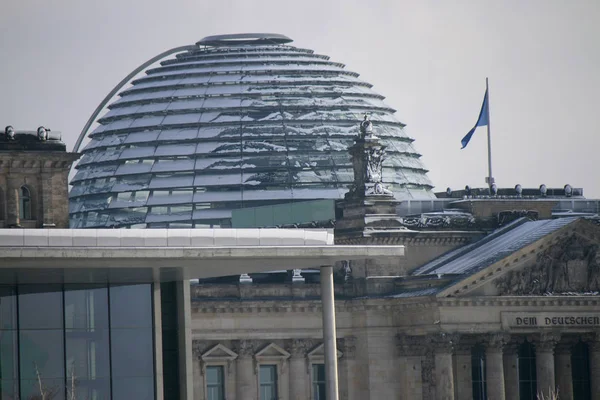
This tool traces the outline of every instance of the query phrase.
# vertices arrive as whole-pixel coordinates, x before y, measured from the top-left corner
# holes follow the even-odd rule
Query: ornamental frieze
[[[565,295],[574,294],[597,294],[600,290],[600,255],[598,251],[598,244],[589,242],[574,234],[573,234],[552,245],[537,256],[534,265],[525,268],[517,271],[512,271],[494,281],[499,295],[538,295],[561,294]]]

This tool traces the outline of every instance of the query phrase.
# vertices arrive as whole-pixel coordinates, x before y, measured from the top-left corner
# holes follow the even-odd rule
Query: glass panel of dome
[[[161,131],[144,131],[140,132],[129,133],[126,138],[124,142],[125,144],[132,143],[143,143],[155,141]]]
[[[153,103],[141,105],[134,113],[137,114],[142,114],[158,112],[166,110],[170,105],[170,102],[162,102],[158,103]]]
[[[132,124],[128,127],[135,128],[160,125],[163,121],[166,118],[162,116],[145,116],[140,118],[136,118]]]
[[[129,128],[134,121],[134,119],[130,118],[124,118],[126,119],[122,119],[116,120],[110,123],[105,125],[105,131],[124,129]]]
[[[171,141],[178,140],[195,139],[198,134],[198,128],[189,128],[187,129],[182,129],[164,130],[160,132],[158,140],[161,141]]]
[[[178,156],[194,154],[195,150],[195,144],[159,144],[155,152],[155,156]]]
[[[194,203],[199,202],[223,202],[242,201],[242,195],[240,190],[228,190],[230,191],[198,192],[195,193],[193,199]]]
[[[197,99],[176,100],[169,104],[168,110],[198,110],[202,109],[205,103],[205,98],[199,98]]]
[[[191,174],[186,174],[174,173],[164,177],[155,176],[151,179],[149,187],[150,189],[158,188],[185,187],[192,186],[194,181],[194,176]]]
[[[281,189],[265,190],[264,189],[258,190],[252,190],[244,189],[243,193],[243,197],[244,201],[269,200],[277,200],[292,199],[294,198],[293,194],[292,189],[285,189]]]
[[[117,178],[117,182],[113,189],[116,191],[124,191],[145,189],[148,188],[151,177],[151,174],[146,174],[142,175],[134,175],[122,176]]]
[[[156,163],[152,169],[153,172],[182,171],[190,171],[194,169],[195,161],[191,159],[178,159],[174,160],[160,160]]]
[[[231,173],[209,174],[196,174],[194,181],[194,185],[201,186],[209,186],[232,185],[241,185],[242,181],[241,173],[237,172],[232,174]]]
[[[185,114],[167,115],[162,122],[162,125],[181,124],[197,123],[200,119],[200,113],[188,113],[190,114]]]
[[[134,164],[123,164],[118,167],[115,173],[116,176],[121,175],[125,175],[137,173],[145,173],[150,172],[152,168],[152,164],[142,163],[136,163]]]

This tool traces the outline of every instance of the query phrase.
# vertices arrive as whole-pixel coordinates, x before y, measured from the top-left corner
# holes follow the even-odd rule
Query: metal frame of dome
[[[98,107],[86,125],[74,148],[78,150],[92,122],[115,94],[128,83],[132,85],[119,93],[120,98],[108,105],[109,111],[98,120],[99,125],[91,134],[71,183],[70,208],[72,227],[156,227],[228,226],[232,209],[295,201],[342,198],[354,179],[348,150],[358,132],[358,124],[365,113],[370,114],[377,134],[388,148],[389,157],[384,164],[384,180],[399,198],[425,199],[434,198],[425,168],[404,129],[404,125],[393,116],[394,110],[385,104],[382,96],[371,90],[372,85],[358,79],[358,74],[345,70],[343,64],[330,61],[329,57],[289,45],[291,39],[277,34],[239,34],[207,37],[194,45],[171,49],[142,64],[117,85]],[[173,53],[156,68],[147,69],[145,76],[132,80],[139,72]]]

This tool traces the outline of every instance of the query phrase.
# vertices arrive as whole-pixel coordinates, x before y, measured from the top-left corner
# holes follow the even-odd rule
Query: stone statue
[[[10,126],[6,126],[5,131],[5,135],[8,140],[14,140],[15,138],[15,131],[13,127],[9,125]]]
[[[46,129],[42,126],[39,126],[37,130],[37,136],[40,141],[46,141],[48,137],[48,134]]]
[[[364,120],[361,122],[360,127],[360,137],[364,139],[367,138],[371,138],[373,135],[373,125],[368,115],[366,113],[364,116]]]
[[[598,252],[598,245],[587,241],[574,234],[553,245],[537,256],[534,264],[521,270],[510,272],[495,281],[496,287],[500,295],[535,295],[581,293],[592,293],[600,291],[600,262]]]

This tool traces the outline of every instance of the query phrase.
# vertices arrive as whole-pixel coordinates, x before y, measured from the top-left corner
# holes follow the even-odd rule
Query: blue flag
[[[482,106],[477,122],[473,128],[465,135],[461,141],[462,146],[461,150],[465,148],[469,142],[476,128],[480,126],[487,126],[489,122],[488,119],[489,112],[488,111],[488,93],[487,88],[486,90]]]

